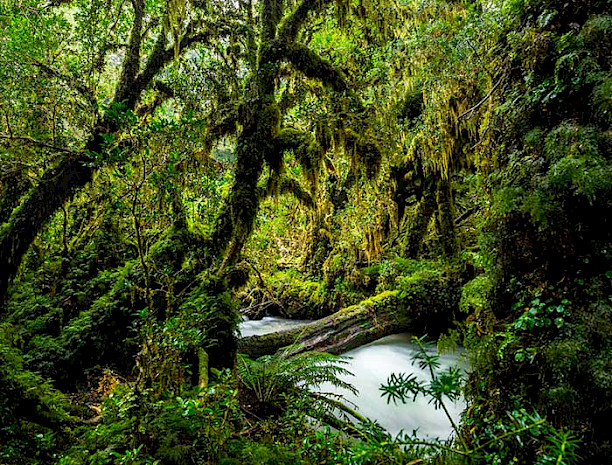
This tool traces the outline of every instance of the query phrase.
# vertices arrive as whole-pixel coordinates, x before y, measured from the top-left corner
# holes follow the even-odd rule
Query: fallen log
[[[254,358],[264,355],[270,355],[285,347],[292,354],[308,351],[322,351],[338,354],[376,340],[388,335],[404,332],[412,332],[434,336],[448,329],[456,318],[460,291],[459,280],[434,274],[409,282],[405,288],[391,291],[385,291],[356,305],[349,306],[329,316],[297,328],[263,335],[250,336],[240,339],[238,343],[238,351]]]

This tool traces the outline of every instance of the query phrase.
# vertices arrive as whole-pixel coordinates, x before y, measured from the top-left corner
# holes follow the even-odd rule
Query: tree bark
[[[105,117],[100,119],[92,134],[81,151],[68,153],[53,167],[44,173],[40,182],[28,192],[20,206],[13,211],[8,220],[0,230],[0,304],[5,297],[9,284],[17,274],[23,257],[39,232],[56,211],[78,191],[89,183],[99,165],[91,155],[102,153],[105,145],[104,134],[112,135],[119,129],[120,123],[112,117]],[[124,59],[121,76],[114,93],[111,109],[126,112],[134,111],[139,101],[141,93],[148,87],[156,76],[174,56],[173,48],[166,48],[166,34],[160,34],[146,64],[141,70],[141,50],[144,8],[144,1],[138,0],[132,3],[134,15],[127,53]],[[194,43],[208,40],[208,34],[189,34],[181,42],[181,49],[187,48]]]
[[[455,224],[455,210],[451,182],[447,179],[440,179],[437,184],[436,197],[436,201],[438,208],[436,219],[439,232],[439,239],[442,251],[447,258],[454,258],[458,255],[459,247]]]
[[[423,241],[432,217],[435,211],[436,205],[436,199],[433,190],[433,186],[431,181],[427,181],[423,194],[417,207],[415,215],[405,235],[403,246],[403,255],[408,258],[415,258],[419,255]]]
[[[372,299],[350,307],[345,308],[327,317],[298,328],[259,336],[250,336],[239,341],[239,351],[253,357],[272,354],[286,346],[291,354],[316,350],[337,354],[378,339],[386,335],[409,330],[410,326],[410,320],[405,312],[401,311],[397,291],[382,294]]]

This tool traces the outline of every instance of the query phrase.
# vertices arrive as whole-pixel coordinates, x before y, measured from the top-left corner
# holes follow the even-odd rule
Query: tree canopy
[[[610,413],[612,256],[611,8],[607,0],[124,0],[4,0],[0,6],[0,462],[13,463],[448,463],[607,463],[612,442],[605,423]],[[350,406],[307,389],[324,381],[344,386],[342,360],[330,356],[404,330],[437,341],[440,348],[462,344],[471,362],[465,381],[458,370],[441,375],[422,338],[415,339],[417,361],[431,372],[431,385],[400,374],[380,388],[387,398],[401,403],[425,394],[438,409],[461,394],[468,405],[448,444],[411,435],[392,438]],[[240,321],[272,315],[314,321],[290,332],[240,338]],[[313,419],[336,429],[334,434],[313,427]]]

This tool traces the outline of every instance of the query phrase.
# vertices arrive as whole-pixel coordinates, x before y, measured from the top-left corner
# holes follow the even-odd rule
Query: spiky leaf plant
[[[345,358],[322,352],[306,352],[291,356],[288,349],[276,355],[260,357],[256,360],[252,360],[242,355],[238,355],[237,364],[240,384],[246,395],[251,397],[254,402],[258,404],[258,410],[268,413],[281,410],[286,396],[291,395],[300,398],[310,397],[314,406],[329,410],[337,406],[337,395],[329,393],[322,393],[316,396],[310,396],[312,390],[328,383],[337,388],[344,389],[356,394],[357,390],[350,383],[343,381],[342,377],[353,374],[344,367],[349,363]]]

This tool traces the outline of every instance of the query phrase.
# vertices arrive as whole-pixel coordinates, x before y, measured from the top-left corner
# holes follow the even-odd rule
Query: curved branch
[[[282,57],[291,64],[299,71],[308,77],[317,79],[325,84],[330,86],[336,91],[346,91],[348,88],[348,83],[345,74],[338,68],[304,45],[293,43],[285,46],[281,51]]]
[[[152,86],[156,93],[154,99],[151,103],[147,104],[141,104],[136,113],[139,117],[143,117],[149,115],[153,115],[158,108],[167,100],[175,97],[175,92],[170,86],[165,83],[160,81],[156,81]]]
[[[474,112],[484,103],[485,103],[497,88],[502,82],[503,80],[503,75],[487,94],[484,98],[475,105],[458,116],[457,121],[459,121],[465,117],[469,115],[471,117]]]
[[[293,12],[287,16],[285,18],[281,24],[278,35],[280,39],[288,43],[290,42],[294,42],[300,29],[304,24],[310,12],[314,12],[321,11],[326,6],[332,2],[332,0],[303,0]]]
[[[292,194],[301,204],[310,209],[315,209],[315,203],[312,196],[296,179],[285,176],[276,182],[269,183],[265,190],[261,193],[265,197],[270,197],[276,194],[277,192],[281,194]]]
[[[283,128],[275,139],[275,145],[278,150],[296,150],[314,141],[312,134],[295,128]]]
[[[143,90],[148,87],[155,76],[167,65],[175,59],[175,51],[174,47],[170,47],[166,48],[167,41],[166,36],[163,32],[160,32],[152,53],[144,68],[134,80],[133,88],[138,94]],[[187,26],[185,35],[181,40],[179,46],[181,53],[187,50],[194,45],[200,43],[208,43],[211,38],[217,38],[230,35],[236,32],[238,24],[232,22],[222,25],[210,23],[192,22]],[[196,31],[205,26],[207,29],[199,32]]]

